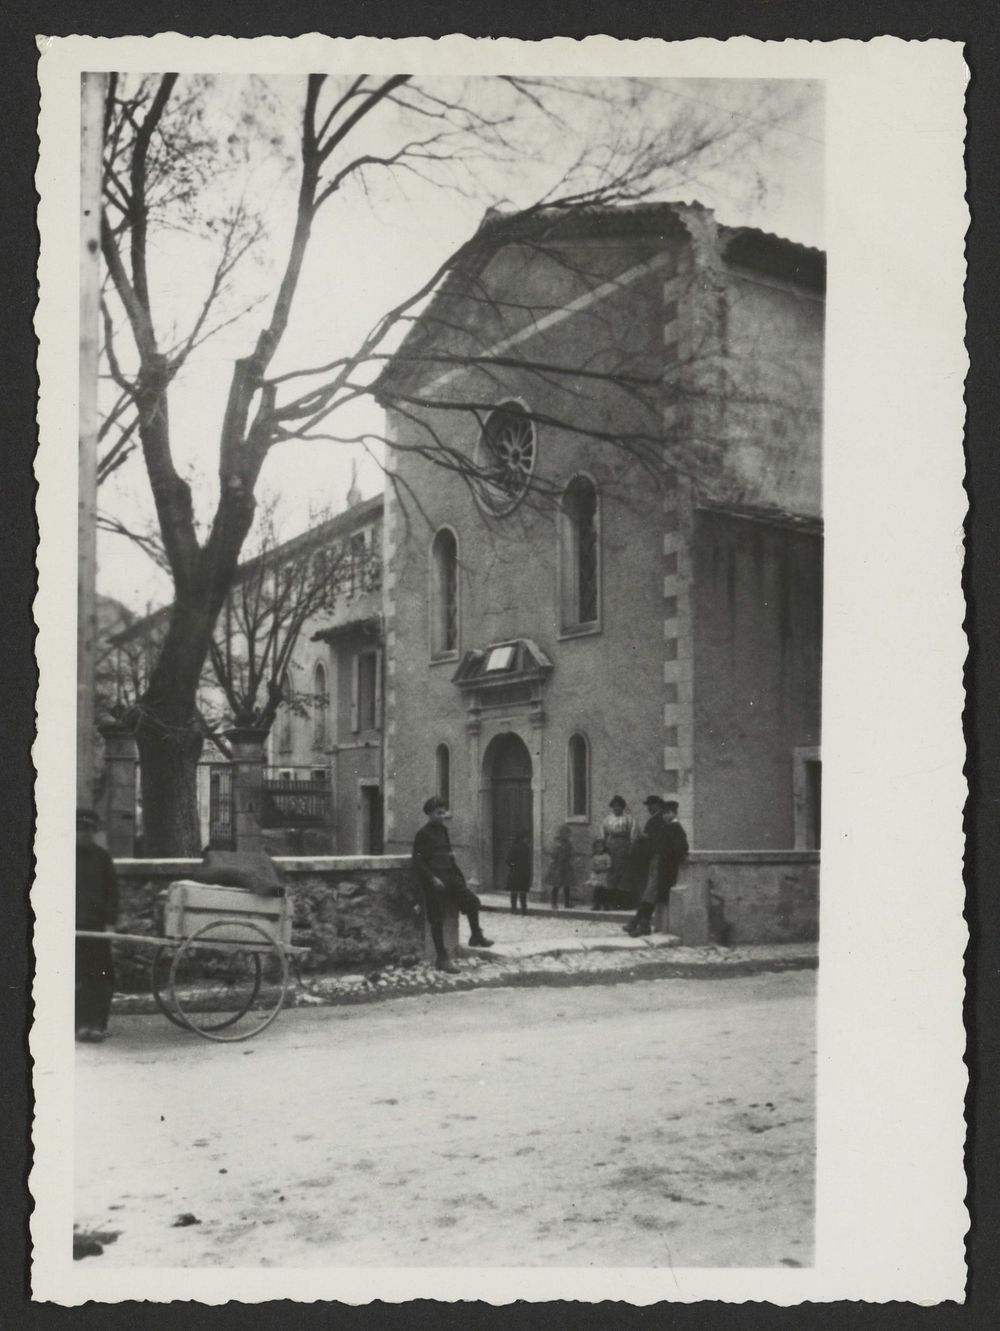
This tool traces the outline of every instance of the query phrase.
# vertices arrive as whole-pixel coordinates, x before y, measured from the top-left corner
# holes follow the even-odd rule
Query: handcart
[[[291,946],[291,913],[287,897],[264,895],[236,887],[216,886],[183,880],[170,883],[163,903],[163,936],[77,930],[77,937],[95,937],[156,947],[150,963],[151,991],[158,1008],[174,1024],[212,1041],[231,1042],[246,1040],[266,1029],[277,1018],[288,994],[289,958],[309,950]]]

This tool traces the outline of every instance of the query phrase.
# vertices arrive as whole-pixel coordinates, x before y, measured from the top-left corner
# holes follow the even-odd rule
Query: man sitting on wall
[[[677,883],[679,868],[687,857],[689,848],[686,833],[677,819],[679,804],[674,800],[664,801],[659,795],[651,795],[643,802],[650,816],[634,849],[634,866],[640,885],[641,895],[635,918],[622,929],[633,937],[650,935],[651,921],[657,904],[669,904],[670,889]]]
[[[428,922],[435,948],[437,969],[450,973],[457,973],[457,968],[449,956],[444,940],[444,921],[446,908],[450,903],[467,916],[470,927],[470,947],[489,947],[494,944],[482,934],[479,922],[480,900],[467,885],[465,878],[452,853],[449,834],[444,824],[448,812],[445,802],[437,795],[424,802],[423,811],[429,821],[416,833],[412,854],[414,869],[424,892]]]

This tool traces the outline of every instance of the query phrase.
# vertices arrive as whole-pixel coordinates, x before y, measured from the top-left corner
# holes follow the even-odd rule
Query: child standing
[[[510,896],[511,913],[516,913],[519,903],[521,915],[527,914],[527,895],[530,889],[532,874],[532,854],[529,836],[526,832],[520,832],[516,836],[507,856],[507,886]]]
[[[562,891],[565,906],[569,907],[571,903],[570,890],[574,883],[572,860],[573,856],[570,827],[564,823],[559,829],[552,849],[551,860],[545,880],[546,885],[551,888],[551,901],[553,908],[558,908],[559,891]]]
[[[608,909],[610,905],[609,896],[608,877],[612,862],[603,839],[599,838],[593,842],[592,853],[591,874],[586,885],[592,890],[592,909],[597,910]]]

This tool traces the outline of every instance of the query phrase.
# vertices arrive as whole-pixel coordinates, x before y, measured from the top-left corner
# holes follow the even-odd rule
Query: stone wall
[[[373,857],[281,857],[274,859],[293,906],[292,944],[310,949],[300,961],[303,970],[328,970],[420,960],[424,950],[424,922],[421,892],[413,881],[408,856]],[[201,861],[120,859],[115,861],[120,885],[120,926],[123,932],[159,934],[157,899],[171,881],[186,877]],[[121,989],[145,988],[147,984],[145,961],[136,952],[134,961],[123,953],[118,964]]]
[[[681,883],[688,885],[692,897],[701,899],[707,912],[710,939],[728,945],[812,941],[819,935],[819,851],[694,851],[681,872]]]

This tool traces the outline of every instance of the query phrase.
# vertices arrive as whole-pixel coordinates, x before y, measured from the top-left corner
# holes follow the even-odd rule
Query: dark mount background
[[[654,0],[478,3],[474,0],[375,3],[371,0],[189,1],[182,3],[5,0],[0,16],[0,169],[3,386],[0,392],[0,443],[4,466],[0,492],[0,567],[3,571],[5,646],[0,721],[5,849],[0,964],[4,988],[0,1090],[5,1170],[0,1231],[0,1297],[6,1326],[17,1327],[143,1328],[148,1326],[317,1327],[338,1326],[468,1328],[488,1325],[658,1327],[761,1328],[992,1327],[999,1307],[1000,1116],[996,1072],[1000,1056],[1000,856],[1000,595],[996,577],[1000,474],[998,376],[1000,157],[996,151],[1000,21],[994,0],[703,0],[696,5]],[[969,236],[967,430],[969,514],[966,577],[969,639],[967,731],[971,796],[967,817],[967,909],[973,940],[969,955],[967,1020],[972,1076],[969,1159],[972,1214],[970,1300],[964,1308],[835,1304],[783,1309],[766,1305],[676,1304],[646,1309],[565,1304],[512,1309],[421,1304],[350,1309],[329,1305],[185,1306],[131,1304],[62,1309],[27,1303],[27,1194],[29,1091],[25,1036],[31,966],[26,888],[31,870],[33,709],[34,481],[36,347],[32,330],[37,254],[34,183],[38,99],[34,34],[148,35],[157,31],[244,36],[322,31],[339,36],[437,36],[452,32],[533,39],[607,32],[622,38],[657,37],[868,38],[886,33],[913,40],[940,38],[964,42],[972,77],[968,99]],[[60,885],[40,884],[39,891],[64,890]],[[866,1242],[861,1216],[857,1242]]]

